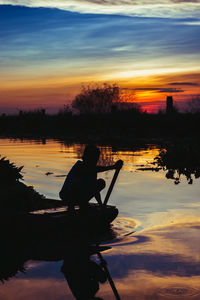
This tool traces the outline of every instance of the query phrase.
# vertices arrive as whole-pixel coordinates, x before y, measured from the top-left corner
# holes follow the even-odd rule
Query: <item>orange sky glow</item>
[[[166,0],[166,7],[156,6],[151,1],[147,8],[137,3],[137,7],[129,4],[128,10],[117,5],[104,6],[104,1],[89,6],[85,1],[71,10],[66,0],[64,7],[58,0],[56,4],[51,1],[41,3],[41,9],[32,1],[0,1],[0,15],[3,29],[0,34],[1,45],[0,50],[0,113],[17,113],[20,109],[28,110],[44,108],[50,113],[55,113],[65,105],[70,103],[81,90],[81,85],[96,84],[117,84],[122,90],[127,92],[129,100],[140,104],[143,111],[155,113],[164,108],[167,95],[173,96],[178,108],[184,110],[185,102],[200,95],[200,43],[198,38],[199,34],[200,24],[196,11],[199,6],[196,2],[188,6],[188,10],[180,4],[172,3]],[[99,5],[99,12],[95,13],[93,8]]]
[[[59,78],[47,78],[35,80],[29,80],[6,82],[0,89],[1,106],[9,107],[14,110],[39,108],[41,107],[48,108],[51,112],[55,112],[60,108],[61,110],[65,104],[70,104],[73,99],[80,91],[82,85],[87,85],[92,83],[96,83],[100,84],[105,82],[97,77],[95,78],[69,78],[61,77]],[[140,104],[143,110],[149,113],[159,111],[157,110],[165,108],[165,103],[167,95],[172,95],[176,103],[181,103],[194,97],[199,93],[199,86],[195,84],[200,76],[198,73],[190,74],[180,74],[172,74],[159,76],[155,75],[123,79],[104,81],[111,84],[116,83],[122,90],[124,101],[133,102]],[[184,81],[195,82],[194,85],[183,86],[182,84],[178,85],[178,83]],[[176,82],[176,86],[172,87],[169,83]]]

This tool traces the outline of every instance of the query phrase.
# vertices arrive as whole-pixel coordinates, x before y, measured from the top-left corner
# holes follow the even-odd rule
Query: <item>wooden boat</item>
[[[0,224],[1,228],[4,228],[3,233],[3,237],[8,238],[20,238],[43,239],[54,238],[54,237],[63,239],[66,236],[74,236],[82,234],[82,232],[87,233],[96,233],[107,228],[118,215],[118,210],[115,206],[107,205],[107,203],[120,170],[120,168],[116,169],[116,170],[102,206],[98,204],[89,204],[87,211],[82,212],[78,207],[73,214],[69,212],[66,207],[61,206],[63,202],[52,199],[46,199],[49,203],[50,207],[55,207],[50,209],[39,210],[27,213],[21,212],[22,213],[10,212],[1,214],[0,219]]]
[[[118,209],[114,206],[108,205],[101,207],[97,204],[91,203],[88,207],[87,211],[82,212],[78,207],[73,214],[69,212],[66,207],[63,207],[55,209],[36,211],[29,214],[29,220],[34,223],[36,222],[40,225],[46,224],[56,226],[58,224],[66,229],[70,227],[75,229],[76,227],[80,228],[80,226],[84,226],[96,228],[108,226],[118,215]]]
[[[15,238],[17,233],[17,237],[21,236],[23,239],[24,237],[37,238],[35,239],[45,238],[45,239],[54,237],[61,238],[66,235],[74,235],[79,234],[84,231],[88,233],[91,232],[96,232],[107,229],[118,214],[118,209],[114,206],[108,205],[101,207],[97,204],[89,204],[89,206],[87,211],[83,213],[77,208],[73,214],[67,211],[67,207],[61,207],[53,209],[46,209],[32,212],[28,213],[23,213],[3,214],[0,219],[0,226],[4,228],[3,232],[4,232],[5,237],[10,238],[10,237]]]

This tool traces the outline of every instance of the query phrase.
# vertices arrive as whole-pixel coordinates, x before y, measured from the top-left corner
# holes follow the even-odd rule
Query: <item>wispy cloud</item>
[[[165,99],[165,93],[176,93],[176,99],[181,100],[188,95],[192,95],[199,92],[200,54],[199,26],[188,26],[184,22],[200,21],[200,19],[172,19],[127,17],[139,11],[141,15],[156,16],[158,6],[152,4],[152,1],[106,1],[64,0],[60,1],[24,0],[0,0],[0,23],[2,30],[0,30],[0,77],[1,83],[0,96],[5,102],[5,106],[9,103],[26,103],[32,107],[38,103],[44,106],[51,106],[55,98],[58,106],[66,102],[66,93],[70,93],[70,100],[79,90],[81,83],[86,84],[92,82],[102,82],[107,81],[116,82],[122,87],[130,87],[137,88],[137,102],[149,102],[153,99],[151,111],[156,111],[158,105],[155,101]],[[177,4],[180,9],[184,4],[186,8],[200,5],[200,0],[196,2],[175,2],[163,0],[163,5],[167,3],[172,12]],[[76,12],[93,12],[93,14],[84,14]],[[61,9],[44,9],[52,7]],[[1,5],[3,4],[12,4],[13,6]],[[173,16],[166,13],[165,17]],[[53,86],[50,93],[49,86]],[[196,7],[196,12],[200,11]],[[27,7],[36,7],[31,9]]]
[[[170,85],[177,86],[198,86],[199,84],[200,83],[190,82],[174,82],[170,83]]]
[[[184,92],[184,90],[175,88],[137,88],[134,90],[143,91],[155,91],[159,93],[179,93]]]
[[[193,20],[187,21],[183,21],[182,20],[181,25],[191,26],[195,27],[193,26],[197,27],[195,26],[200,26],[200,21],[195,19]],[[175,23],[176,25],[180,25],[180,20],[179,23]]]
[[[168,17],[171,18],[200,18],[199,10],[200,12],[200,0],[194,0],[193,1],[187,0],[160,0],[155,2],[154,0],[0,0],[0,5],[20,5],[30,7],[36,7],[55,8],[68,11],[75,12],[85,13],[100,14],[117,14],[129,16],[155,17],[164,18]]]

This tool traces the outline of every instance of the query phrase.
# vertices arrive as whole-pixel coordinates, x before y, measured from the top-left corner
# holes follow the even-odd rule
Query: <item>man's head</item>
[[[94,145],[87,145],[85,148],[83,155],[83,161],[84,161],[90,164],[97,164],[97,163],[99,159],[100,154],[100,150]]]

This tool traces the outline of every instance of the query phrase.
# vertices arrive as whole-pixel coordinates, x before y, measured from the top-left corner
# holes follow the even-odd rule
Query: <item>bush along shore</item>
[[[192,101],[190,101],[189,108],[186,113],[179,113],[174,105],[172,96],[168,96],[166,100],[166,110],[157,114],[151,114],[144,112],[139,104],[133,101],[132,94],[120,88],[115,84],[110,84],[104,83],[103,85],[93,84],[87,86],[83,86],[81,91],[74,99],[70,105],[66,105],[56,115],[47,115],[45,109],[42,108],[31,111],[25,111],[21,110],[18,115],[8,116],[3,113],[0,117],[0,136],[25,137],[46,137],[70,139],[74,141],[81,141],[86,142],[91,141],[99,143],[130,143],[136,138],[167,138],[191,136],[199,136],[200,114],[200,98],[198,97]]]
[[[8,137],[37,138],[35,137],[58,138],[69,139],[73,141],[82,141],[87,143],[89,141],[109,143],[115,142],[118,143],[131,143],[134,139],[139,138],[149,139],[150,138],[162,139],[171,138],[199,137],[200,133],[199,129],[200,125],[200,113],[192,114],[191,113],[183,114],[176,113],[171,115],[163,114],[149,114],[129,110],[131,111],[114,112],[98,114],[85,114],[73,115],[71,112],[61,113],[54,115],[50,115],[39,112],[34,112],[22,113],[18,115],[8,116],[0,116],[0,135],[3,137]]]
[[[0,205],[1,211],[18,212],[28,212],[40,209],[55,207],[55,202],[47,199],[36,191],[34,189],[32,186],[27,186],[22,182],[23,178],[21,171],[23,167],[18,167],[5,158],[3,156],[0,160],[0,182],[1,196]],[[61,200],[58,206],[61,205]]]

